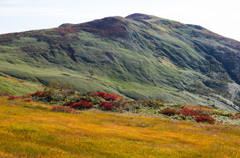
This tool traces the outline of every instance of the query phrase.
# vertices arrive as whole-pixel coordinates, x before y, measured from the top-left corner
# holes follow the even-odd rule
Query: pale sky
[[[31,30],[52,28],[57,27],[63,23],[71,23],[75,24],[94,20],[110,16],[120,16],[124,17],[133,13],[143,13],[181,22],[187,24],[193,24],[200,25],[218,34],[240,41],[240,0],[119,0],[117,1],[111,0],[40,0],[0,0],[0,34],[14,32],[18,32]]]

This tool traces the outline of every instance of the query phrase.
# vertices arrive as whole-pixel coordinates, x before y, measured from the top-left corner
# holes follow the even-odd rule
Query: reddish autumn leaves
[[[177,111],[174,109],[165,109],[160,112],[162,114],[170,116],[177,115],[190,116],[194,117],[197,122],[202,122],[215,123],[216,120],[207,114],[200,114],[198,113],[200,112],[203,113],[204,111],[199,110],[199,112],[195,111],[195,110],[184,108],[182,109],[181,109],[178,111]]]
[[[79,102],[67,102],[63,105],[68,106],[70,106],[72,108],[81,110],[82,109],[89,109],[93,108],[93,104],[92,104],[85,100],[83,100]]]
[[[100,92],[92,92],[92,95],[95,95],[99,97],[103,98],[107,101],[117,101],[115,100],[122,98],[120,96],[113,94],[103,92],[99,91]]]

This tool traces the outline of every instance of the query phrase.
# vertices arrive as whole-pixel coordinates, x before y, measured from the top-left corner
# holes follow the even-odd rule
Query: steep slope
[[[237,111],[240,99],[239,94],[240,88],[239,84],[240,80],[239,59],[240,61],[240,43],[234,40],[223,37],[212,32],[200,26],[190,25],[186,25],[178,22],[142,14],[132,14],[125,18],[121,17],[109,17],[80,24],[64,24],[57,28],[2,35],[0,37],[0,72],[16,78],[38,83],[47,84],[53,80],[72,83],[76,86],[79,91],[104,91],[118,94],[136,99],[154,99],[166,102],[177,102],[182,103],[214,106],[228,110]]]

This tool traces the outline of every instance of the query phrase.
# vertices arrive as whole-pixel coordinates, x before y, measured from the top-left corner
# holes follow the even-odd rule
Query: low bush
[[[100,103],[99,108],[103,110],[115,110],[119,108],[123,108],[126,106],[122,104],[124,103],[122,102],[118,102],[108,101],[104,101]]]
[[[231,119],[236,119],[240,118],[240,115],[232,114],[226,111],[213,108],[214,107],[198,106],[194,106],[182,104],[167,104],[163,102],[159,101],[151,100],[135,100],[125,99],[120,96],[114,94],[106,93],[101,91],[97,92],[79,93],[80,92],[75,93],[68,91],[67,86],[62,86],[56,90],[53,89],[60,86],[53,84],[53,86],[48,88],[43,91],[38,91],[32,94],[27,95],[29,98],[24,100],[30,102],[32,101],[30,97],[35,100],[43,101],[47,103],[68,106],[71,108],[80,110],[85,109],[90,109],[95,107],[101,110],[119,112],[125,112],[127,111],[131,113],[136,113],[145,115],[145,114],[158,117],[160,113],[167,116],[171,116],[171,118],[186,120],[194,120],[198,122],[204,122],[215,123],[215,118],[217,119],[216,115],[226,117],[230,120]],[[17,96],[9,96],[9,99],[12,100],[22,98]],[[65,110],[60,108],[57,110]],[[214,118],[210,117],[214,115]],[[70,93],[64,93],[68,92]]]
[[[65,106],[69,106],[75,109],[80,109],[78,110],[85,109],[89,109],[93,108],[93,104],[92,104],[85,100],[83,100],[79,102],[67,102],[66,101]]]
[[[0,97],[8,96],[12,95],[10,93],[6,93],[0,92]]]
[[[38,91],[32,94],[28,94],[28,95],[34,97],[32,96],[36,96],[43,97],[45,93],[44,91]]]
[[[160,113],[165,115],[172,116],[178,114],[178,112],[176,110],[172,109],[163,109],[165,110],[160,111]]]
[[[210,116],[206,114],[204,114],[196,116],[195,120],[198,122],[207,122],[212,124],[215,123],[216,120]]]
[[[185,108],[184,108],[180,110],[179,109],[179,114],[181,114],[185,116],[195,116],[199,115],[197,111]]]
[[[119,99],[120,98],[122,98],[120,96],[113,94],[103,92],[99,91],[100,92],[92,92],[92,95],[97,95],[99,97],[103,98],[107,101],[115,101]]]
[[[100,107],[104,110],[112,110],[115,104],[115,102],[110,102],[104,101],[98,106]]]
[[[24,99],[24,97],[18,96],[9,96],[8,99],[9,100],[22,99]]]
[[[238,114],[234,116],[230,116],[230,119],[240,119],[240,114]]]

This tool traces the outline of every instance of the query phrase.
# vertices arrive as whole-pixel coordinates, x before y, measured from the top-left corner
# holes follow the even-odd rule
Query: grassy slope
[[[78,114],[59,113],[50,111],[51,105],[47,105],[40,103],[27,103],[20,100],[9,101],[5,98],[0,98],[0,120],[1,124],[0,129],[0,157],[93,157],[239,157],[240,149],[240,141],[239,126],[216,125],[202,124],[156,118],[140,117],[129,115],[111,113],[81,112]]]
[[[17,80],[11,78],[7,78],[2,76],[0,76],[0,92],[11,93],[9,94],[16,95],[25,95],[29,93],[32,93],[38,90],[43,90],[43,87],[39,85],[27,82],[25,82]]]
[[[176,88],[172,88],[170,84],[166,83],[161,85],[158,83],[159,87],[155,88],[151,85],[149,85],[149,81],[145,80],[146,84],[142,80],[141,78],[139,82],[133,75],[132,72],[128,72],[128,70],[119,70],[120,74],[110,70],[106,69],[111,68],[106,65],[100,66],[101,69],[93,68],[92,69],[91,64],[81,65],[82,66],[73,65],[74,69],[65,68],[60,65],[55,65],[44,60],[40,58],[39,59],[42,64],[38,66],[38,63],[28,63],[28,61],[32,61],[32,59],[27,59],[27,62],[23,61],[20,56],[18,59],[13,59],[9,63],[9,57],[4,58],[5,57],[1,57],[1,66],[0,70],[4,73],[11,75],[17,78],[25,79],[29,81],[47,84],[51,81],[55,80],[63,82],[69,82],[73,84],[77,87],[79,91],[83,91],[87,92],[100,90],[118,94],[122,93],[124,95],[130,96],[135,98],[148,99],[157,99],[162,94],[177,90]],[[164,80],[161,82],[171,82],[176,84],[178,81],[183,82],[182,75],[175,70],[171,70],[166,66],[159,67],[158,71],[153,65],[150,67],[155,71],[163,73],[168,74],[167,79],[159,76],[154,76],[159,80]],[[127,67],[132,66],[127,62],[131,62],[134,60],[138,60],[136,57],[137,54],[134,54],[126,61]],[[124,58],[125,56],[121,54],[123,52],[127,50],[118,50],[120,57]],[[94,75],[90,76],[88,70],[94,69]],[[103,47],[107,47],[107,43],[102,43],[97,42],[98,46],[102,44]],[[175,81],[171,78],[172,74],[179,74],[175,76]],[[176,101],[180,100],[171,100],[172,96],[170,94],[167,100]],[[117,69],[118,71],[119,67],[113,65],[112,69]],[[143,71],[151,72],[147,69]],[[197,78],[201,74],[196,74]],[[9,51],[9,55],[13,54]],[[106,75],[105,71],[109,71]],[[145,62],[150,63],[150,60]],[[157,91],[160,93],[156,95]],[[161,98],[167,98],[165,96]],[[126,55],[129,56],[127,52]],[[16,62],[19,60],[20,62]],[[28,65],[32,65],[31,67]],[[148,93],[146,94],[146,90]]]
[[[190,104],[207,105],[215,105],[223,109],[232,110],[230,101],[226,106],[224,98],[220,96],[215,97],[209,96],[203,96],[187,92],[188,88],[196,83],[200,83],[205,80],[216,78],[228,82],[231,80],[219,63],[215,62],[213,67],[206,58],[208,53],[205,49],[214,49],[219,46],[225,48],[224,43],[217,43],[215,40],[215,35],[210,34],[204,29],[199,29],[172,21],[154,17],[149,20],[135,20],[118,17],[112,17],[100,20],[83,24],[67,26],[64,28],[59,28],[44,30],[26,32],[18,34],[6,35],[1,36],[0,57],[0,72],[14,77],[33,82],[47,84],[54,80],[62,82],[68,82],[75,85],[78,91],[84,92],[95,91],[104,91],[122,95],[136,99],[141,99],[160,100],[166,102],[174,102]],[[122,28],[127,28],[127,34],[123,36],[104,36],[100,33],[109,33],[104,28],[110,27],[110,31],[112,25],[122,32]],[[77,31],[61,33],[60,29],[71,29],[77,27]],[[202,89],[195,88],[192,91],[200,93]],[[200,71],[203,65],[208,69],[204,68],[205,74]],[[204,89],[212,89],[202,84]],[[226,87],[221,92],[227,92],[228,88]],[[116,20],[122,27],[115,25]],[[205,48],[202,42],[209,44]],[[121,25],[123,23],[128,23],[128,25]]]

